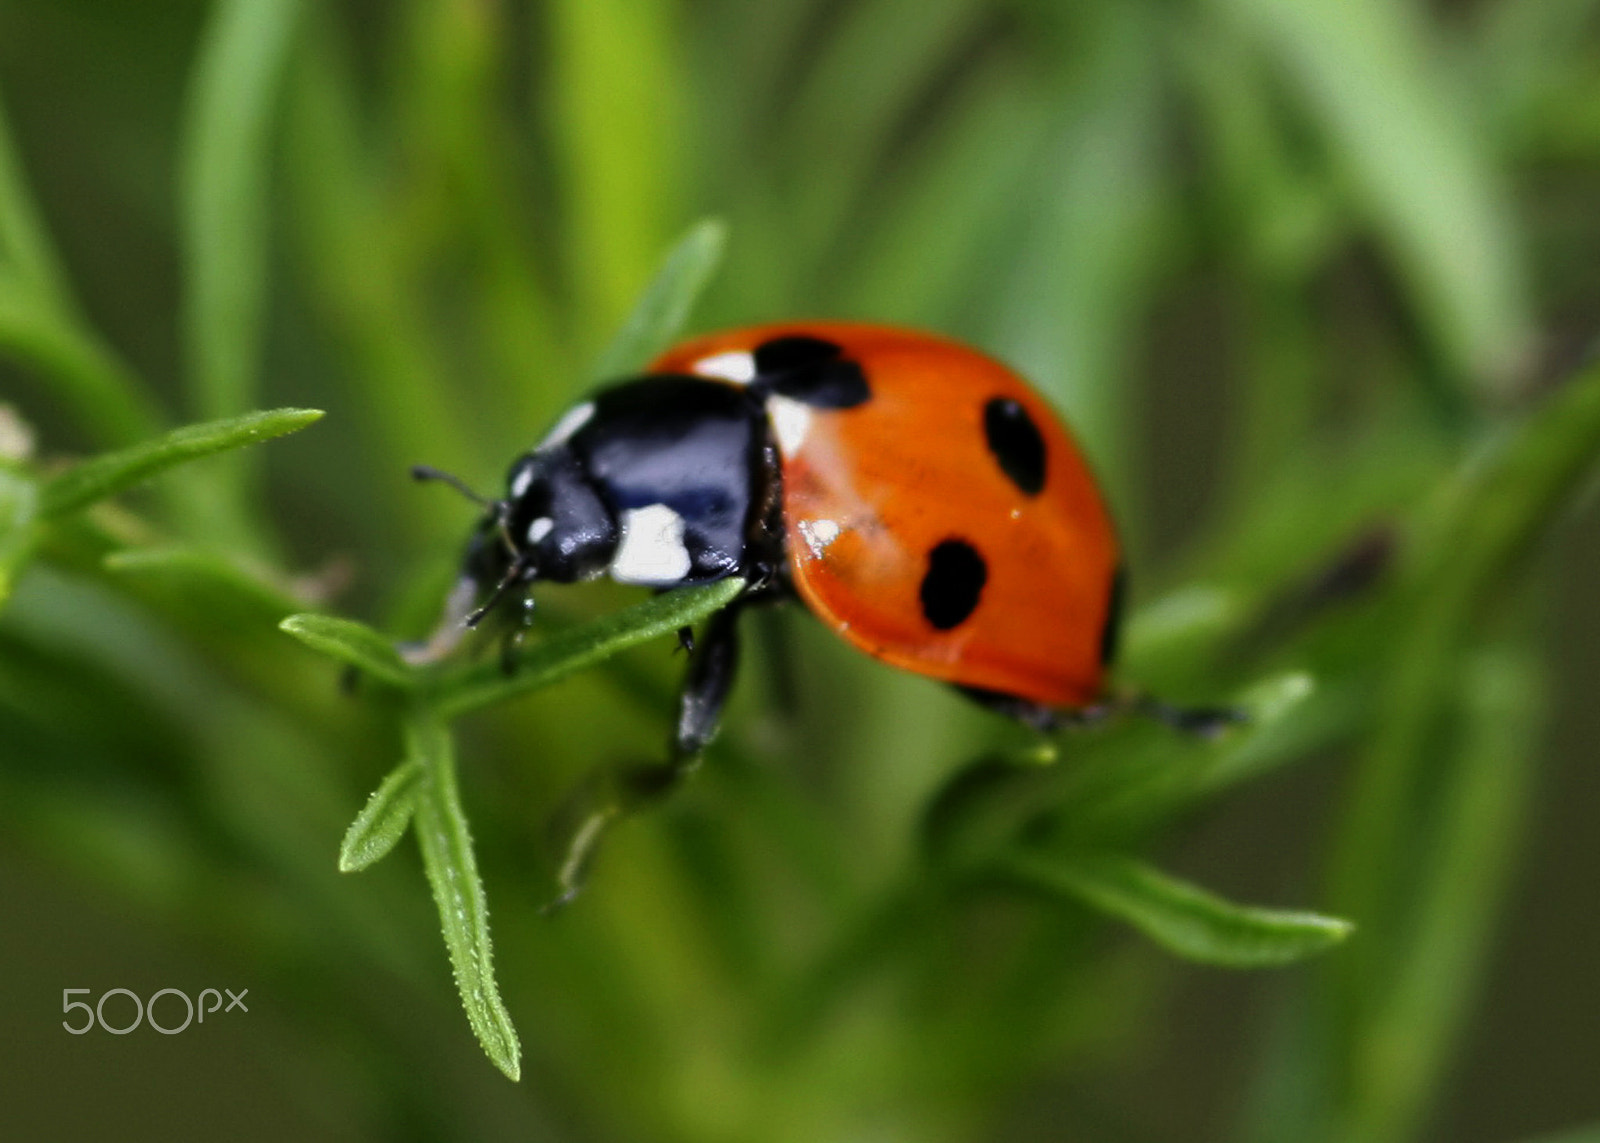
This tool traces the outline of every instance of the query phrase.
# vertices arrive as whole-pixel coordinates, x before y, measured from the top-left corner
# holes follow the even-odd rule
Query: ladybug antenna
[[[475,492],[459,477],[428,465],[412,465],[411,474],[414,479],[420,482],[435,481],[445,483],[479,506],[486,508],[493,508],[495,503]]]

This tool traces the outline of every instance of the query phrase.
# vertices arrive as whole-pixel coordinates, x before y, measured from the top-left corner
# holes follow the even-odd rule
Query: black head
[[[506,498],[495,505],[487,522],[502,536],[502,546],[507,552],[507,566],[516,565],[520,572],[515,578],[525,581],[537,578],[566,583],[593,578],[607,569],[618,540],[615,519],[595,488],[579,458],[566,445],[544,446],[517,459],[508,473]]]

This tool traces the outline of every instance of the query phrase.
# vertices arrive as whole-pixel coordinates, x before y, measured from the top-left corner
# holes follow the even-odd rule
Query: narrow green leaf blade
[[[277,622],[306,605],[281,587],[247,570],[225,555],[198,548],[179,546],[122,549],[108,554],[102,564],[108,572],[145,582],[161,583],[169,590],[217,607],[227,607],[229,613]]]
[[[390,852],[412,821],[419,787],[425,775],[421,759],[414,756],[405,760],[388,774],[347,830],[339,852],[339,868],[342,873],[362,870],[374,864]]]
[[[1378,0],[1302,0],[1298,4],[1267,0],[1228,0],[1225,6],[1260,37],[1288,82],[1300,88],[1308,111],[1326,136],[1329,152],[1389,247],[1424,321],[1456,369],[1489,395],[1505,385],[1516,354],[1526,349],[1532,327],[1526,279],[1505,198],[1484,138],[1451,100],[1452,92],[1437,66],[1419,10]]]
[[[321,410],[285,408],[182,427],[153,440],[91,458],[52,478],[43,488],[42,515],[47,518],[58,517],[125,490],[179,464],[224,451],[235,449],[297,431],[324,416]]]
[[[540,94],[551,110],[553,175],[564,207],[562,233],[574,305],[572,322],[580,325],[578,344],[597,347],[628,309],[637,288],[648,278],[678,222],[689,163],[681,136],[686,92],[691,90],[683,23],[674,18],[672,5],[631,0],[558,0],[541,6],[541,31],[550,52],[550,75]]]
[[[1283,965],[1317,954],[1344,940],[1354,928],[1348,921],[1304,911],[1289,911],[1237,905],[1135,859],[1113,855],[1076,855],[1055,859],[1017,853],[999,864],[1003,877],[1056,896],[1065,896],[1125,921],[1168,950],[1187,959],[1220,966],[1242,968]]]
[[[743,579],[729,578],[707,586],[681,589],[658,595],[633,607],[557,633],[520,655],[515,673],[508,675],[494,662],[467,669],[441,682],[434,700],[444,716],[451,717],[535,690],[601,661],[633,645],[691,626],[733,601],[746,587]]]
[[[1588,1125],[1548,1135],[1541,1135],[1536,1138],[1524,1140],[1523,1143],[1600,1143],[1600,1121]]]
[[[35,288],[55,299],[60,299],[63,291],[59,260],[49,240],[38,211],[29,194],[17,156],[4,108],[0,105],[0,260],[16,267]]]
[[[499,994],[493,970],[486,900],[457,787],[453,752],[448,730],[434,711],[417,710],[407,722],[408,754],[418,762],[423,776],[416,789],[415,824],[426,873],[438,907],[445,941],[462,1001],[473,1031],[492,1062],[513,1081],[520,1079],[520,1048],[516,1032]]]
[[[32,478],[7,466],[0,466],[0,608],[9,597],[22,567],[32,555],[38,532],[35,523],[39,493],[38,486]]]
[[[697,222],[671,250],[618,333],[596,365],[594,380],[605,382],[638,370],[680,331],[720,261],[726,244],[727,227],[720,219],[710,218]]]
[[[122,445],[160,432],[163,419],[139,380],[92,331],[84,328],[35,286],[7,273],[0,273],[0,354],[24,363],[40,384],[48,386],[51,393],[101,445]]]
[[[249,407],[265,299],[267,173],[273,109],[300,2],[296,0],[225,0],[213,6],[192,79],[184,137],[183,228],[187,291],[184,300],[184,323],[195,405],[204,415],[229,416]]]
[[[285,618],[278,627],[313,649],[359,669],[365,673],[397,687],[409,688],[415,685],[415,673],[402,659],[391,642],[374,629],[356,621],[313,613],[302,613]]]

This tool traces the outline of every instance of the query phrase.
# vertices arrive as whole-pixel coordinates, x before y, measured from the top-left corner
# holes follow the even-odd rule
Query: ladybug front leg
[[[738,667],[739,655],[738,620],[741,609],[734,604],[710,617],[703,633],[695,640],[686,677],[679,701],[679,708],[674,735],[669,747],[672,759],[668,766],[691,769],[715,734]]]
[[[698,766],[703,751],[715,735],[737,671],[739,652],[737,625],[741,608],[735,603],[712,616],[694,644],[679,703],[678,715],[665,762],[613,767],[595,775],[578,789],[552,825],[563,857],[557,875],[559,894],[545,909],[552,912],[573,900],[581,891],[604,834],[617,820],[668,797]]]

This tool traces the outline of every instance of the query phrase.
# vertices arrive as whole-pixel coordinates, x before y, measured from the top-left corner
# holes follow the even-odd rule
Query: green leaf
[[[202,549],[185,547],[132,548],[111,553],[102,560],[106,570],[119,575],[166,583],[172,591],[199,597],[202,593],[208,605],[231,608],[234,612],[267,618],[275,623],[304,604],[285,591],[220,554]]]
[[[1009,880],[1057,896],[1065,896],[1125,921],[1168,950],[1187,959],[1219,966],[1245,968],[1287,964],[1323,951],[1343,941],[1354,929],[1350,922],[1313,913],[1236,905],[1196,886],[1170,876],[1141,861],[1117,855],[1075,855],[1047,858],[1017,853],[998,863],[998,872]]]
[[[1264,41],[1287,80],[1300,88],[1308,108],[1327,134],[1330,150],[1390,249],[1428,326],[1458,375],[1476,380],[1485,391],[1503,386],[1515,355],[1526,348],[1533,322],[1510,211],[1472,117],[1462,115],[1436,65],[1419,12],[1382,0],[1225,0]]]
[[[267,174],[272,112],[299,5],[298,0],[223,0],[213,6],[192,80],[184,137],[182,214],[187,288],[184,299],[184,326],[196,409],[212,417],[233,416],[249,406],[264,307],[267,227]]]
[[[37,483],[29,476],[0,464],[0,607],[8,600],[22,567],[32,555],[38,532],[35,525],[39,495]]]
[[[515,673],[508,675],[496,663],[485,663],[444,679],[436,692],[435,703],[447,718],[534,690],[601,661],[633,645],[690,626],[733,601],[747,587],[743,579],[729,578],[707,586],[679,589],[661,594],[633,607],[555,634],[520,655]]]
[[[341,872],[355,872],[371,866],[390,852],[412,821],[419,787],[424,777],[423,761],[414,756],[405,760],[388,774],[347,830],[340,849],[339,868]]]
[[[1600,1121],[1591,1124],[1523,1141],[1523,1143],[1600,1143]]]
[[[519,1042],[494,979],[486,900],[476,864],[468,827],[458,794],[452,745],[447,728],[432,710],[414,710],[406,725],[408,756],[423,772],[415,794],[415,825],[426,873],[436,901],[453,971],[468,1019],[483,1049],[497,1067],[514,1081],[520,1078]]]
[[[0,261],[15,267],[34,289],[52,298],[59,299],[62,295],[62,278],[58,260],[26,187],[4,110],[0,106]]]
[[[392,643],[373,628],[353,620],[312,613],[302,613],[285,618],[278,626],[311,648],[356,668],[368,675],[400,688],[410,688],[416,685],[417,675],[402,659]]]
[[[672,249],[597,364],[594,377],[597,382],[610,381],[639,370],[679,332],[720,261],[726,244],[727,227],[720,219],[708,218],[696,223]]]
[[[577,341],[586,347],[597,345],[629,308],[639,286],[651,274],[680,214],[689,151],[682,144],[681,127],[685,93],[690,90],[681,28],[669,5],[632,0],[559,0],[542,6],[541,32],[552,53],[546,100],[553,114],[555,171],[564,207],[562,229],[575,307],[585,327]]]
[[[1483,612],[1538,548],[1536,542],[1580,492],[1600,464],[1600,365],[1591,365],[1557,392],[1486,455],[1475,456],[1448,489],[1448,499],[1416,559],[1405,623],[1392,634],[1393,656],[1383,687],[1378,732],[1355,773],[1353,793],[1332,868],[1334,902],[1352,915],[1367,919],[1389,911],[1382,904],[1398,891],[1395,873],[1400,854],[1411,852],[1416,842],[1414,825],[1438,760],[1430,745],[1463,659],[1463,648],[1478,632]]]
[[[321,410],[285,408],[179,428],[159,438],[85,460],[48,481],[43,488],[42,514],[45,518],[58,517],[125,490],[169,468],[205,456],[249,445],[297,431],[324,416]]]
[[[110,446],[159,433],[163,419],[137,379],[98,337],[78,324],[35,286],[0,272],[0,352],[27,364],[98,442]]]

